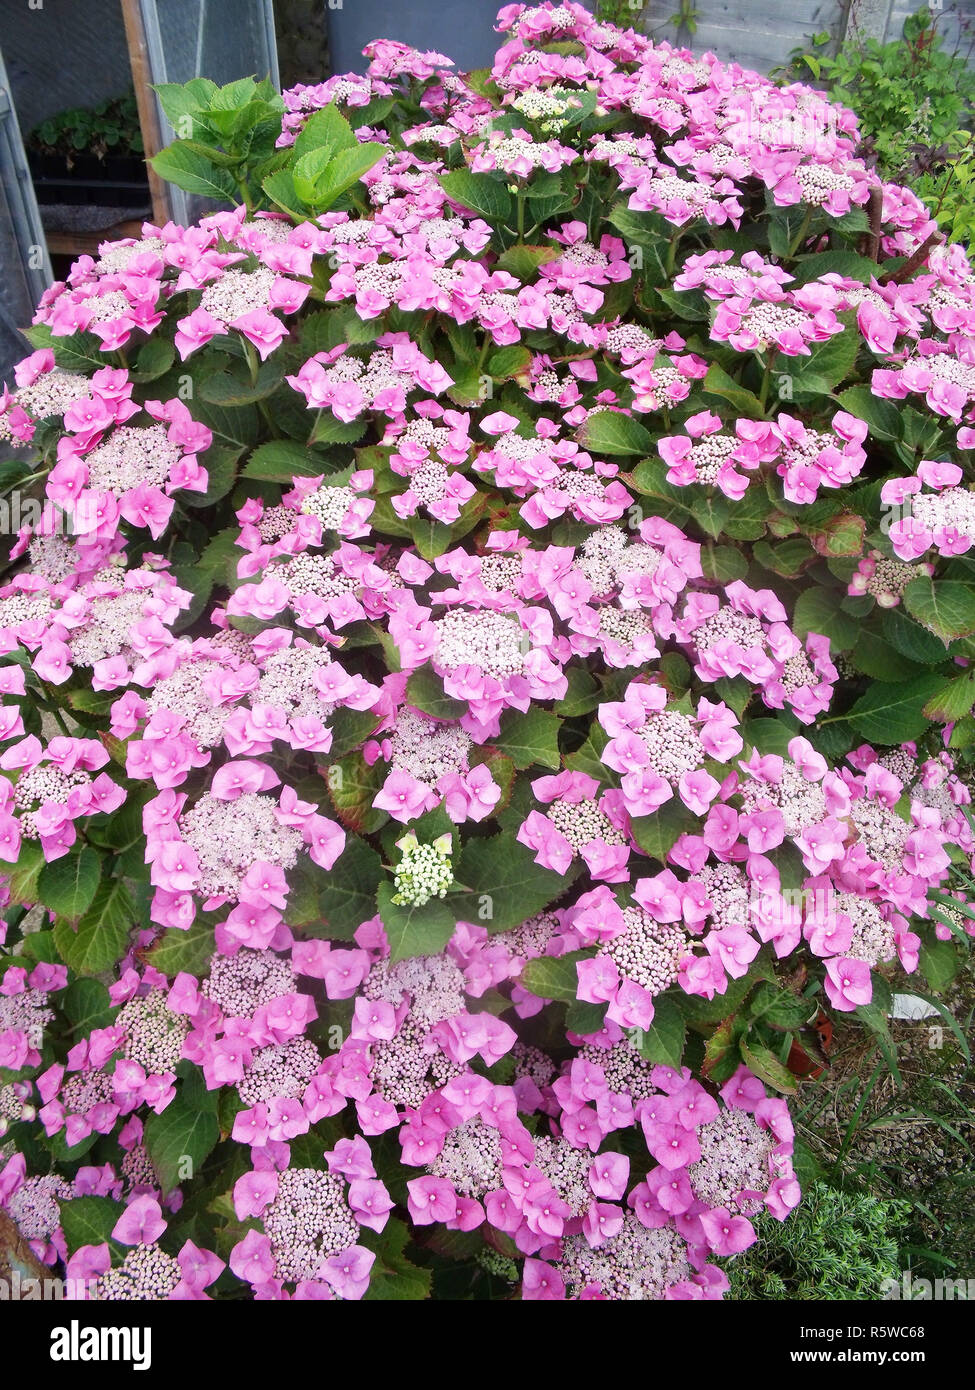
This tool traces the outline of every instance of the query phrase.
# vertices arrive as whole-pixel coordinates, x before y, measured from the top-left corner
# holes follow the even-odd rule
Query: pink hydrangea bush
[[[31,447],[44,498],[0,590],[0,1205],[36,1255],[101,1299],[298,1298],[718,1299],[762,1209],[783,1220],[801,1199],[786,1058],[822,1008],[888,1043],[890,990],[919,972],[941,989],[975,918],[957,875],[975,856],[965,757],[973,739],[970,451],[975,440],[975,278],[910,190],[882,184],[858,157],[855,120],[817,95],[598,22],[576,4],[503,9],[492,71],[458,76],[445,57],[374,43],[367,71],[262,100],[275,118],[244,164],[240,206],[104,246],[46,294],[0,414],[0,437]],[[198,143],[234,145],[196,86]],[[185,167],[177,141],[159,167],[176,180]]]

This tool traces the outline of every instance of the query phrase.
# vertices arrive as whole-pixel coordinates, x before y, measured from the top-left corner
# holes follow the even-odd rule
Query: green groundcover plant
[[[375,42],[365,71],[275,96],[266,83],[197,81],[160,92],[179,139],[154,161],[163,176],[230,205],[189,227],[147,225],[139,239],[108,243],[45,294],[0,425],[33,459],[5,464],[7,487],[43,489],[0,595],[0,844],[6,905],[0,988],[0,1204],[34,1255],[91,1298],[339,1298],[714,1299],[728,1289],[721,1258],[749,1249],[761,1213],[786,1222],[801,1199],[789,1098],[793,1044],[814,1058],[820,1008],[864,1029],[896,1069],[887,1020],[893,986],[937,999],[967,945],[975,912],[954,880],[974,852],[966,779],[973,707],[975,291],[970,265],[908,188],[884,183],[855,156],[855,119],[805,86],[787,87],[597,21],[578,5],[505,8],[494,68],[462,77],[443,56]]]

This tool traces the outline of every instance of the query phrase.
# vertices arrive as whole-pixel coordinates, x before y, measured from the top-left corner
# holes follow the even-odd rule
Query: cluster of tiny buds
[[[120,1010],[115,1023],[125,1031],[124,1056],[141,1064],[147,1074],[161,1074],[173,1071],[181,1058],[183,1045],[189,1029],[187,1019],[169,1010],[166,994],[162,989],[154,988],[146,996],[137,996],[125,1003]]]
[[[358,1226],[346,1200],[344,1183],[341,1178],[325,1171],[309,1168],[287,1168],[280,1174],[276,1196],[263,1213],[264,1232],[270,1237],[277,1276],[290,1284],[315,1277],[323,1261],[356,1243]]]
[[[300,830],[280,823],[275,814],[277,804],[271,797],[252,792],[245,792],[233,800],[223,800],[206,794],[180,817],[180,830],[183,838],[196,852],[199,864],[199,890],[207,896],[224,896],[236,900],[243,878],[257,860],[275,864],[286,870],[295,867],[302,841]]]
[[[442,1149],[429,1166],[432,1175],[448,1179],[460,1196],[477,1199],[502,1187],[503,1159],[500,1135],[497,1129],[484,1123],[476,1116],[450,1130],[445,1136]]]
[[[684,1240],[671,1225],[646,1228],[634,1213],[626,1213],[620,1232],[593,1249],[581,1232],[564,1238],[561,1258],[556,1267],[564,1280],[569,1298],[576,1297],[587,1287],[598,1285],[603,1298],[612,1301],[646,1301],[662,1299],[668,1288],[690,1277],[692,1273]]]
[[[237,1084],[239,1095],[246,1105],[250,1106],[276,1099],[296,1099],[301,1097],[308,1083],[318,1070],[322,1060],[318,1049],[310,1039],[297,1036],[282,1044],[272,1044],[256,1051],[243,1077]]]
[[[391,747],[390,762],[394,769],[407,772],[418,781],[432,787],[442,775],[452,773],[462,774],[468,771],[468,756],[472,739],[458,726],[441,724],[408,707],[404,707],[397,713],[396,722],[390,738]]]
[[[135,1246],[129,1250],[120,1266],[105,1272],[98,1279],[95,1295],[97,1301],[161,1301],[167,1299],[181,1280],[182,1272],[177,1260],[163,1251],[157,1243]]]
[[[200,308],[222,323],[228,323],[256,309],[267,306],[276,275],[274,271],[262,265],[251,271],[237,269],[226,271],[219,280],[206,286],[202,294]]]
[[[722,1108],[715,1119],[696,1130],[702,1156],[688,1168],[688,1175],[696,1195],[711,1208],[727,1207],[732,1213],[747,1214],[761,1204],[757,1199],[740,1199],[742,1191],[766,1192],[771,1182],[770,1157],[776,1141],[770,1130],[761,1129],[746,1110]]]
[[[678,711],[663,710],[649,712],[645,725],[637,733],[650,755],[653,768],[659,776],[674,781],[701,766],[705,759],[704,749],[699,736],[690,718]]]
[[[409,1018],[423,1028],[428,1029],[462,1011],[465,1006],[465,980],[461,969],[444,954],[433,956],[414,956],[392,965],[387,961],[380,961],[373,967],[362,986],[362,995],[369,1000],[382,1000],[398,1007],[406,996],[409,1000]]]
[[[398,905],[422,906],[432,899],[445,897],[453,881],[453,874],[449,835],[431,844],[419,843],[413,835],[397,843],[402,856],[394,871],[395,892],[391,900]]]
[[[438,665],[449,671],[467,664],[478,667],[486,674],[499,678],[519,673],[523,670],[526,638],[518,621],[513,617],[488,610],[474,611],[450,611],[434,623],[439,635],[439,643],[435,659]]]
[[[212,960],[209,977],[203,982],[202,993],[218,1005],[226,1018],[250,1018],[258,1008],[283,995],[294,992],[296,988],[296,977],[288,959],[271,950],[259,950],[243,947],[232,956],[215,955]]]
[[[626,844],[626,838],[612,823],[604,811],[593,801],[585,800],[580,802],[554,801],[545,808],[545,815],[567,841],[576,855],[595,839],[611,846]]]
[[[617,936],[601,944],[599,953],[613,960],[623,976],[637,983],[654,995],[663,992],[677,981],[679,962],[688,951],[688,937],[681,925],[670,923],[659,923],[639,906],[631,905],[622,910],[626,929]]]

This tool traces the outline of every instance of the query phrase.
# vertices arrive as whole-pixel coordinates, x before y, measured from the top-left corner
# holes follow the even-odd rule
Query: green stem
[[[518,198],[518,207],[517,230],[519,243],[523,244],[524,240],[525,206],[525,197],[519,193]]]
[[[804,242],[808,234],[812,219],[813,211],[813,207],[808,207],[798,234],[794,242],[790,245],[788,259],[793,259]]]
[[[770,347],[767,352],[764,368],[763,378],[759,398],[763,414],[766,413],[769,388],[771,379],[772,365],[772,359],[775,351]]]

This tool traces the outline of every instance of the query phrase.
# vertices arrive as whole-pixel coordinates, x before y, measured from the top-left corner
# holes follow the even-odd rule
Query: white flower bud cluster
[[[689,939],[683,927],[675,923],[659,923],[641,907],[631,905],[623,909],[626,931],[600,945],[599,954],[613,960],[622,975],[640,985],[653,995],[663,992],[677,981],[679,961],[689,950]]]
[[[602,1071],[610,1091],[618,1095],[628,1095],[633,1103],[659,1094],[651,1079],[653,1065],[643,1058],[629,1040],[625,1038],[606,1048],[589,1042],[578,1049],[579,1057]]]
[[[391,746],[390,765],[395,770],[407,772],[417,780],[431,787],[445,774],[454,773],[463,774],[469,770],[468,757],[472,739],[458,726],[442,724],[408,707],[403,707],[397,714],[395,726],[390,737]]]
[[[585,800],[580,802],[556,801],[544,808],[545,815],[567,841],[576,855],[587,845],[596,840],[611,846],[624,845],[627,839],[612,823],[604,811],[593,801]]]
[[[117,496],[144,483],[151,487],[159,487],[167,481],[171,468],[182,455],[182,448],[168,440],[166,426],[157,423],[147,427],[124,425],[116,428],[108,438],[84,457],[89,471],[88,486],[93,489],[111,492]]]
[[[480,569],[478,577],[485,588],[492,592],[514,591],[522,573],[523,563],[520,554],[511,554],[497,553],[482,556]]]
[[[864,962],[872,968],[895,958],[897,953],[892,925],[885,919],[879,906],[868,899],[852,893],[838,893],[835,897],[833,906],[836,911],[845,914],[853,924],[853,934],[851,944],[844,954],[850,958]]]
[[[78,562],[75,546],[71,541],[61,536],[36,536],[29,542],[28,553],[31,570],[53,584],[59,583],[75,572]]]
[[[47,1242],[61,1225],[59,1201],[68,1200],[74,1195],[71,1184],[59,1175],[48,1175],[27,1177],[12,1195],[6,1205],[8,1213],[25,1240]]]
[[[30,1049],[38,1050],[43,1046],[45,1026],[55,1019],[54,1011],[48,1007],[49,993],[35,988],[29,988],[17,994],[6,996],[0,995],[0,1035],[9,1029],[25,1032]]]
[[[449,672],[463,665],[475,665],[486,674],[499,679],[522,672],[524,665],[526,635],[516,618],[489,610],[471,611],[456,610],[433,622],[440,638],[434,662]]]
[[[574,1217],[584,1216],[594,1198],[588,1178],[593,1157],[587,1148],[574,1148],[565,1138],[540,1135],[534,1141],[534,1163],[546,1177],[559,1197],[569,1206]]]
[[[35,381],[14,393],[12,404],[21,407],[34,421],[62,414],[74,402],[92,397],[89,380],[80,373],[72,373],[56,368],[38,376]],[[4,413],[0,413],[0,438],[9,437],[9,430],[6,426]]]
[[[673,781],[701,766],[705,760],[705,751],[692,721],[689,717],[674,709],[648,712],[646,724],[637,733],[650,755],[652,768],[661,777]]]
[[[113,275],[127,270],[133,260],[144,255],[160,256],[166,250],[166,243],[160,238],[152,236],[138,239],[131,244],[108,244],[106,249],[102,250],[94,268],[99,275]]]
[[[182,1278],[182,1270],[176,1258],[165,1253],[157,1243],[146,1245],[138,1245],[131,1248],[118,1268],[108,1270],[99,1277],[94,1296],[97,1301],[161,1301],[168,1298]]]
[[[299,598],[308,595],[316,596],[323,599],[336,598],[348,593],[352,593],[359,587],[359,581],[339,569],[331,555],[302,553],[273,568],[272,575],[287,587],[293,597]]]
[[[918,493],[910,499],[911,512],[914,519],[931,532],[955,531],[962,537],[975,537],[975,491],[960,487],[949,487],[937,493]]]
[[[324,533],[336,531],[345,517],[349,508],[355,500],[356,494],[352,488],[346,487],[322,487],[304,498],[301,505],[301,513],[315,517],[321,522]]]
[[[285,711],[289,719],[312,716],[323,719],[333,712],[334,704],[322,698],[314,683],[314,676],[332,663],[331,655],[327,647],[296,644],[271,654],[265,659],[262,675],[253,702]]]
[[[361,993],[368,1000],[383,1000],[398,1008],[405,998],[410,998],[408,1017],[427,1031],[438,1023],[463,1011],[465,1007],[465,978],[459,967],[445,955],[440,955],[411,957],[392,965],[386,960],[377,962],[362,985]]]
[[[200,307],[219,321],[226,324],[243,315],[257,309],[267,307],[272,287],[277,276],[275,271],[262,265],[251,271],[236,269],[225,271],[220,279],[207,285],[202,294]]]
[[[802,191],[802,198],[804,202],[813,206],[820,206],[825,203],[833,192],[839,190],[850,192],[855,188],[855,182],[850,176],[821,164],[799,164],[793,173]]]
[[[901,873],[905,842],[910,832],[910,826],[894,809],[886,807],[880,802],[865,797],[852,801],[849,818],[855,828],[860,842],[870,860],[887,870]]]
[[[27,769],[18,779],[14,792],[14,803],[20,811],[19,824],[22,835],[28,839],[37,839],[38,833],[35,818],[36,813],[44,804],[66,805],[72,790],[86,786],[91,782],[90,774],[81,768],[67,774],[52,763]]]
[[[806,779],[792,761],[784,760],[781,779],[777,783],[746,777],[742,779],[739,789],[745,811],[749,814],[772,807],[782,812],[786,833],[795,837],[813,825],[821,823],[827,816],[826,799],[820,783]]]
[[[412,842],[401,846],[401,858],[394,871],[395,892],[391,900],[398,905],[422,906],[433,898],[444,899],[453,881],[453,872],[450,848],[444,845],[418,843],[413,836]]]

